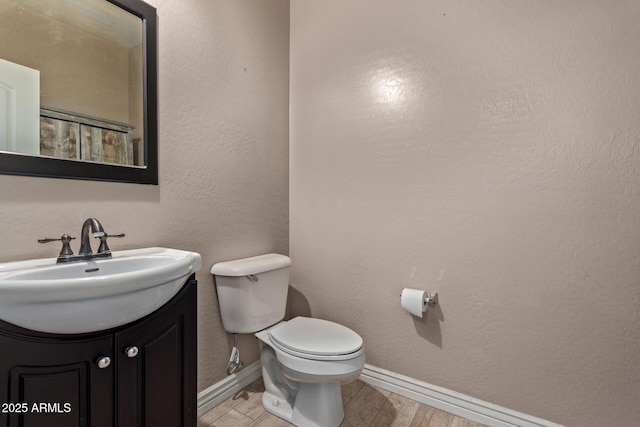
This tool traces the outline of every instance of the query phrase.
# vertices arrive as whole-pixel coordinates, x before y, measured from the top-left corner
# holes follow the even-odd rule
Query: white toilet
[[[337,427],[344,417],[340,385],[358,378],[365,363],[365,357],[362,338],[349,328],[330,321],[304,317],[298,317],[284,322],[291,261],[289,257],[277,254],[268,254],[259,256],[215,264],[210,271],[215,277],[223,326],[229,333],[254,333],[259,340],[263,379],[265,386],[262,402],[267,411],[298,426],[307,427]]]

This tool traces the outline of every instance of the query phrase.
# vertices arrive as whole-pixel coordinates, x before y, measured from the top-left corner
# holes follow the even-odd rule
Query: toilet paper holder
[[[438,294],[437,292],[435,293],[429,293],[425,298],[424,303],[430,305],[434,305],[438,303]]]
[[[427,293],[427,294],[424,299],[423,304],[432,305],[434,305],[438,303],[438,294],[437,292],[435,293]]]

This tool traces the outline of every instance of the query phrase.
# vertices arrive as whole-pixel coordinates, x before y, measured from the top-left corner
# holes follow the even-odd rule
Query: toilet
[[[357,379],[363,369],[365,358],[362,338],[354,331],[342,325],[327,320],[305,317],[296,317],[288,321],[284,321],[291,261],[288,256],[277,254],[268,254],[214,264],[211,271],[215,278],[223,326],[226,331],[232,333],[254,333],[259,341],[263,380],[265,385],[262,403],[267,411],[297,426],[310,427],[337,427],[344,417],[341,392],[341,384]]]

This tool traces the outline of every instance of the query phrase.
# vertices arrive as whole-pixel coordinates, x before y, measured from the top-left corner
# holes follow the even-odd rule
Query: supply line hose
[[[237,347],[238,336],[237,332],[233,334],[234,340],[234,345],[232,349],[227,369],[227,376],[232,374],[243,367],[244,363],[240,360],[239,351]]]

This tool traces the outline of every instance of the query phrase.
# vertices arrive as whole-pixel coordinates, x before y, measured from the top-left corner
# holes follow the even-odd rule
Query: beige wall
[[[563,2],[461,1],[291,1],[290,249],[292,258],[292,311],[335,320],[356,330],[364,337],[368,363],[535,416],[571,426],[635,426],[639,420],[640,368],[640,99],[639,69],[640,3],[572,0]],[[438,291],[441,304],[429,312],[426,321],[411,316],[399,308],[399,295],[403,286]]]
[[[166,246],[196,251],[203,256],[203,269],[199,272],[198,325],[198,387],[204,389],[224,377],[229,354],[229,338],[222,328],[210,268],[214,262],[272,251],[288,253],[288,75],[289,5],[287,0],[252,1],[156,0],[159,18],[159,156],[160,184],[156,186],[20,177],[0,175],[0,261],[56,256],[59,250],[58,244],[39,245],[35,240],[42,236],[58,236],[66,232],[78,237],[82,221],[91,215],[100,219],[108,232],[124,232],[128,237],[111,241],[112,250],[152,246]],[[241,341],[243,358],[251,363],[256,340],[248,338]],[[79,242],[75,239],[72,246],[77,252]]]

